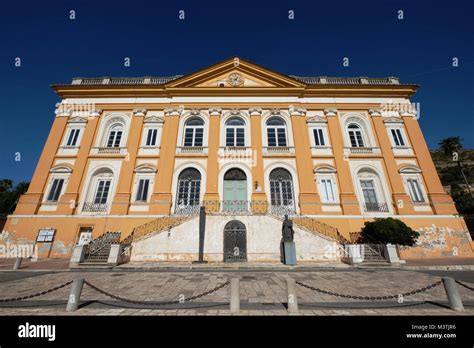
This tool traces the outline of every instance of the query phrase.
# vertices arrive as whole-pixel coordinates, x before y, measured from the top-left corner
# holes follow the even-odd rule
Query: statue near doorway
[[[283,264],[290,265],[296,265],[296,250],[294,241],[294,237],[293,222],[288,219],[288,215],[285,215],[285,218],[282,224],[282,237],[280,245],[281,256],[281,260]]]
[[[282,225],[282,241],[287,242],[293,242],[294,238],[293,222],[292,221],[288,219],[288,215],[285,215],[285,218]]]

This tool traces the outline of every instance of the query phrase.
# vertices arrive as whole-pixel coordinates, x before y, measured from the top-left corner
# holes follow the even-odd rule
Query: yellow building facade
[[[403,84],[396,78],[343,78],[286,76],[238,58],[233,58],[184,76],[127,78],[74,78],[71,84],[52,86],[62,100],[57,106],[55,118],[27,193],[22,196],[14,213],[9,216],[3,232],[2,241],[37,243],[41,257],[70,257],[76,244],[98,237],[108,231],[119,231],[122,241],[134,231],[135,235],[167,231],[168,235],[179,225],[190,224],[175,233],[183,235],[168,246],[166,260],[194,260],[198,251],[184,251],[186,242],[195,243],[198,228],[190,222],[203,205],[214,223],[206,228],[223,240],[220,219],[226,223],[242,224],[248,229],[258,217],[259,230],[247,236],[247,249],[258,255],[260,246],[276,255],[278,246],[264,246],[268,241],[258,239],[258,234],[272,234],[272,240],[279,239],[282,232],[264,219],[288,214],[293,217],[297,227],[309,233],[320,234],[325,240],[350,241],[352,233],[359,232],[364,223],[378,217],[393,217],[401,220],[421,233],[417,246],[400,250],[402,258],[472,256],[472,242],[463,219],[459,217],[451,198],[443,189],[418,122],[418,115],[410,100],[418,86]],[[209,260],[223,259],[223,241],[219,240],[210,254]],[[205,241],[212,248],[213,240]]]

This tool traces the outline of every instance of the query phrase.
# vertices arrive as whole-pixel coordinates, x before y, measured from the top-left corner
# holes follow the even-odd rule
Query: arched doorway
[[[295,214],[295,205],[293,185],[292,181],[292,177],[290,173],[285,169],[281,168],[277,168],[272,170],[269,176],[270,185],[271,205],[271,213],[278,215],[284,215],[286,214],[291,215]]]
[[[234,168],[227,171],[224,176],[223,191],[223,211],[230,212],[247,212],[247,178],[245,173],[241,170],[237,168]]]
[[[246,233],[246,229],[245,225],[241,222],[236,220],[232,220],[225,225],[224,230],[224,262],[247,262]]]
[[[184,215],[199,212],[200,202],[201,179],[201,175],[197,169],[191,168],[187,168],[181,172],[178,178],[175,212],[175,213]]]

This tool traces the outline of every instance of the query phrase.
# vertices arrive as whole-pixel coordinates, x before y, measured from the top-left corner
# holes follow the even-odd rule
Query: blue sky
[[[83,1],[79,0],[27,1],[3,1],[0,6],[0,101],[2,122],[0,126],[0,178],[10,178],[16,181],[30,180],[53,120],[55,103],[60,101],[49,86],[56,83],[69,83],[72,77],[117,76],[162,76],[185,74],[233,56],[239,56],[282,73],[306,76],[399,76],[402,82],[422,85],[412,101],[421,103],[421,125],[429,146],[434,148],[442,138],[455,135],[464,138],[465,147],[474,148],[473,126],[474,74],[474,47],[472,17],[473,8],[472,1],[401,1],[397,0],[327,1],[298,0],[284,1],[179,1]],[[123,57],[131,57],[131,67],[123,67]],[[453,57],[459,58],[459,68],[451,67]],[[76,10],[76,20],[69,20],[69,10]],[[21,57],[22,67],[14,67],[15,57]],[[350,67],[342,67],[343,57],[349,57]],[[404,20],[397,19],[397,10],[404,10]],[[178,20],[179,10],[185,10],[185,20]],[[295,20],[288,20],[288,10],[294,10]],[[15,152],[21,153],[21,161],[15,161]]]

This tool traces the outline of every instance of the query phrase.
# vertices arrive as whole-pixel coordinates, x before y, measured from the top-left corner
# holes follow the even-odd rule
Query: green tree
[[[12,180],[8,179],[0,179],[0,218],[3,217],[13,212],[20,196],[27,191],[29,184],[28,182],[21,182],[15,185],[14,185]]]
[[[469,194],[472,198],[473,195],[470,189],[471,187],[464,172],[461,160],[461,154],[463,147],[461,138],[457,136],[458,137],[450,137],[446,138],[439,142],[440,150],[444,152],[448,156],[452,158],[452,160],[456,162],[459,170],[469,192]]]
[[[394,218],[377,218],[373,221],[365,222],[364,227],[363,226],[359,240],[360,243],[365,243],[372,244],[376,243],[385,244],[393,244],[407,246],[414,246],[419,235],[419,233],[413,230],[402,221]]]
[[[451,194],[455,203],[457,209],[460,214],[469,215],[474,213],[474,198],[457,184],[451,184]]]

